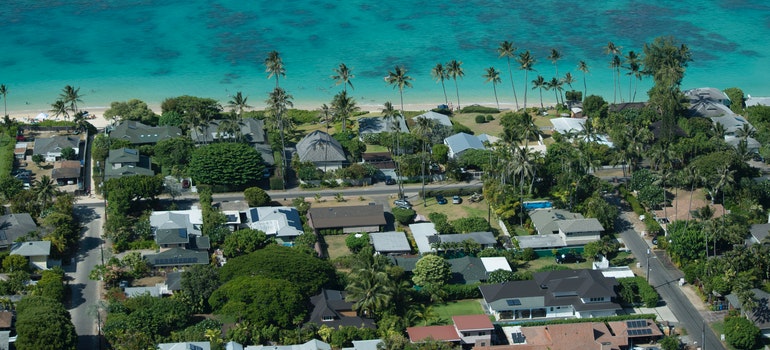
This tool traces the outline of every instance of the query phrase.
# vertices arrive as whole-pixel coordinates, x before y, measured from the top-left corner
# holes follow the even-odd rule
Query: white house
[[[483,144],[479,138],[469,134],[465,133],[458,133],[444,139],[444,143],[449,149],[448,156],[451,158],[456,158],[468,150],[473,149],[484,150],[485,148]]]

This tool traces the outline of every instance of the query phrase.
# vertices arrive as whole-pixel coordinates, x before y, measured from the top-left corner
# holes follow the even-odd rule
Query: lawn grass
[[[345,244],[345,240],[347,237],[346,233],[341,235],[325,235],[323,238],[326,243],[326,257],[327,255],[331,261],[342,256],[348,255],[352,254]]]
[[[410,198],[413,205],[413,209],[419,214],[428,217],[430,213],[436,212],[445,214],[450,221],[458,218],[467,217],[481,217],[486,219],[488,216],[488,208],[486,199],[475,203],[471,203],[468,196],[463,196],[463,202],[460,204],[451,204],[452,198],[447,196],[448,203],[440,206],[436,201],[435,197],[431,197],[427,198],[427,206],[423,205],[422,198]],[[490,224],[492,228],[501,233],[500,227],[496,218],[492,215]]]
[[[445,304],[438,304],[433,306],[434,311],[439,318],[441,324],[452,324],[452,316],[461,315],[471,315],[484,314],[479,299],[467,299],[465,300],[452,301]]]
[[[523,263],[523,266],[519,267],[528,271],[535,272],[547,266],[553,265],[557,265],[553,256],[549,256],[547,257],[542,257],[535,260],[530,261]],[[561,265],[572,269],[592,269],[592,263],[590,260],[586,260],[586,261],[578,263],[571,263]]]
[[[0,176],[10,175],[13,166],[15,141],[8,135],[0,135]]]
[[[366,144],[366,153],[383,152],[388,152],[388,148],[384,146],[378,145]]]
[[[473,113],[466,113],[462,114],[457,114],[452,117],[455,123],[459,123],[466,126],[472,130],[475,135],[483,134],[485,133],[494,136],[498,136],[502,133],[503,129],[500,123],[500,117],[504,114],[500,113],[495,114]],[[483,123],[476,123],[474,118],[478,115],[491,115],[495,118],[492,121]]]

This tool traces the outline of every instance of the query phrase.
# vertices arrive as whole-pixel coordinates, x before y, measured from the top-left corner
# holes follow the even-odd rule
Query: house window
[[[333,321],[334,319],[334,317],[332,316],[323,316],[322,319],[322,321]]]
[[[480,331],[478,335],[481,336],[487,335],[486,334],[486,332],[481,331],[481,333]]]
[[[519,299],[508,299],[507,301],[507,305],[510,306],[517,306],[521,305],[521,303]]]
[[[604,300],[604,298],[602,297],[598,297],[596,298],[590,298],[590,302],[599,302]]]

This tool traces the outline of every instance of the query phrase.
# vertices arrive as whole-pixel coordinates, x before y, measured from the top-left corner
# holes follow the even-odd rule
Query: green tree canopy
[[[144,199],[153,199],[163,192],[163,179],[161,175],[152,176],[142,175],[137,175],[135,176],[128,176],[111,179],[105,182],[105,187],[106,191],[111,192],[124,191],[129,199],[133,201]]]
[[[16,310],[17,314],[16,329],[18,336],[15,344],[16,349],[23,350],[49,349],[53,350],[58,349],[74,350],[77,345],[77,335],[69,313],[59,301],[42,296],[27,296],[18,303]]]
[[[750,320],[739,316],[734,316],[725,318],[725,341],[733,347],[737,349],[753,349],[756,347],[758,339],[761,333],[760,329]]]
[[[264,248],[249,254],[231,259],[220,270],[223,281],[228,281],[240,276],[261,276],[272,278],[285,279],[298,286],[300,290],[308,296],[316,294],[324,286],[334,285],[336,277],[333,266],[328,262],[294,249],[277,245],[269,245]]]
[[[242,187],[262,177],[264,166],[262,156],[257,150],[243,143],[216,143],[200,147],[193,152],[192,159],[189,166],[189,172],[195,181],[203,184]]]
[[[295,318],[304,318],[304,314],[307,309],[307,298],[301,293],[298,285],[287,280],[271,278],[260,276],[241,276],[227,282],[215,291],[208,300],[211,306],[218,313],[232,317],[239,321],[244,320],[259,328],[275,325],[281,328],[292,328]]]
[[[200,113],[201,115],[214,116],[218,115],[223,110],[216,99],[196,97],[193,96],[185,95],[177,97],[165,99],[161,104],[162,115],[171,112],[175,112],[180,115],[184,115],[191,112]]]
[[[409,209],[397,207],[393,207],[391,211],[396,220],[402,225],[406,225],[410,224],[415,217],[416,213],[413,209]]]
[[[346,245],[350,251],[354,253],[358,253],[362,249],[370,244],[369,237],[368,233],[365,232],[361,233],[352,233],[347,236],[345,240]]]
[[[103,329],[105,336],[111,344],[119,343],[138,334],[143,335],[145,340],[154,344],[171,335],[172,331],[183,329],[192,321],[192,309],[185,303],[174,298],[158,298],[146,294],[141,296],[130,298],[122,302],[114,302],[110,304],[108,316]]]
[[[154,147],[154,160],[165,169],[169,169],[176,167],[181,170],[186,168],[187,165],[190,161],[194,147],[192,140],[187,137],[178,137],[159,141]]]
[[[435,255],[426,255],[418,260],[413,271],[413,282],[419,286],[429,286],[439,287],[448,282],[451,276],[451,271],[449,263],[442,257]]]
[[[125,102],[112,102],[110,108],[104,112],[104,117],[107,119],[126,121],[137,121],[147,125],[154,126],[158,124],[158,117],[148,106],[145,102],[137,99],[132,99]]]
[[[451,221],[451,225],[457,233],[485,232],[490,231],[491,227],[489,223],[485,218],[481,217],[464,217],[466,218],[461,218]]]
[[[208,303],[208,299],[211,295],[220,285],[219,270],[209,265],[195,265],[188,268],[182,273],[181,288],[182,299],[190,303],[196,311],[206,311],[210,310]]]
[[[244,197],[250,207],[257,207],[268,206],[272,201],[270,196],[262,189],[258,187],[248,187],[244,192]]]
[[[250,229],[243,229],[230,233],[225,237],[223,247],[224,253],[226,257],[231,258],[251,253],[263,248],[267,245],[274,242],[274,240],[266,235],[263,231]]]

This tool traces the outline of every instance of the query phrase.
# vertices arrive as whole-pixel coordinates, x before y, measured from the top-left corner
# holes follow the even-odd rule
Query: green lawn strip
[[[346,247],[345,240],[348,235],[345,234],[341,235],[325,235],[323,238],[326,243],[327,256],[332,260],[342,256],[351,254],[350,250]]]
[[[536,272],[545,267],[552,265],[556,265],[555,258],[551,256],[542,257],[535,260],[529,261],[523,266],[523,269],[532,272]],[[571,269],[592,269],[592,263],[590,260],[586,260],[586,261],[578,263],[561,264]]]
[[[388,152],[388,148],[384,146],[378,145],[367,144],[366,147],[366,153],[383,152]]]
[[[439,318],[441,324],[452,324],[452,316],[463,315],[469,315],[484,314],[483,310],[478,299],[467,299],[465,300],[452,301],[445,304],[438,304],[433,306],[434,311]]]
[[[0,138],[0,176],[10,175],[13,166],[14,154],[15,140],[8,135],[2,135]]]

